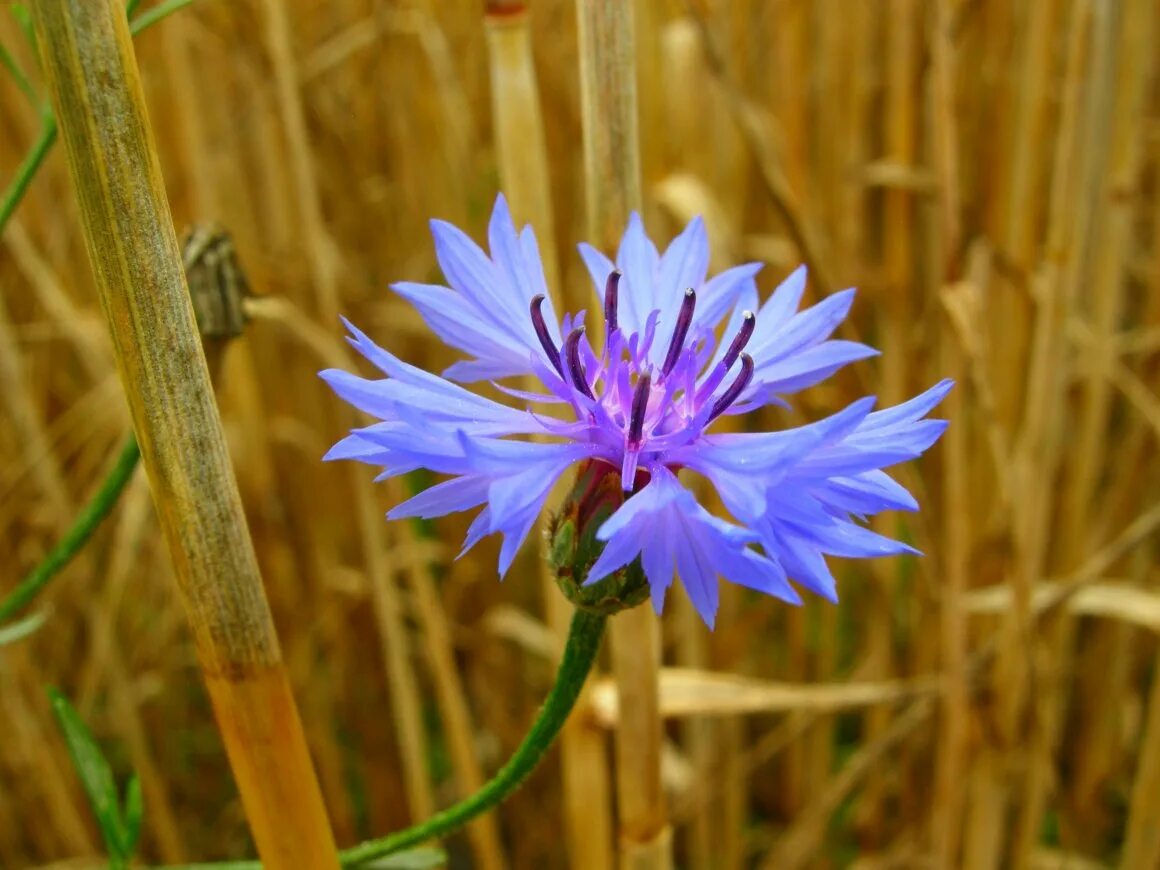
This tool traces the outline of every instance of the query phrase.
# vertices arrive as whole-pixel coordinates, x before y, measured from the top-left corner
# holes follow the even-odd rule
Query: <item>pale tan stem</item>
[[[1053,200],[1051,223],[1060,225],[1057,233],[1048,234],[1062,244],[1056,272],[1049,261],[1042,290],[1045,305],[1037,317],[1029,393],[1041,399],[1040,412],[1027,420],[1017,461],[1027,496],[1014,521],[1018,575],[1017,610],[1026,620],[1033,582],[1061,555],[1050,535],[1054,504],[1042,482],[1053,478],[1065,453],[1064,409],[1070,378],[1068,349],[1061,334],[1080,304],[1092,262],[1094,217],[1107,173],[1110,138],[1106,113],[1115,95],[1114,61],[1117,51],[1116,30],[1112,8],[1093,3],[1090,14],[1090,44],[1080,131],[1075,140],[1080,152],[1074,166],[1078,178],[1067,201]],[[1075,624],[1063,614],[1050,621],[1038,644],[1030,623],[1009,622],[1009,644],[1004,664],[1022,663],[1005,671],[1016,678],[1003,688],[1001,728],[1016,741],[1009,747],[1013,759],[1027,764],[1027,773],[1019,778],[1015,802],[1018,812],[1008,864],[1017,870],[1029,868],[1039,839],[1054,772],[1055,747],[1059,740],[1066,692],[1062,676],[1070,671]],[[1018,716],[1027,716],[1028,739],[1022,739],[1015,729]],[[1076,547],[1074,565],[1084,554]],[[1081,417],[1081,435],[1088,423]]]
[[[403,777],[409,810],[414,819],[423,819],[435,812],[435,801],[426,767],[427,741],[422,722],[421,700],[412,662],[400,591],[392,564],[387,554],[387,531],[369,490],[363,483],[359,467],[351,464],[347,472],[351,478],[359,537],[377,626],[381,658],[389,680],[392,716],[399,738]],[[244,300],[247,317],[277,324],[325,367],[341,368],[347,364],[345,349],[332,333],[320,327],[288,299],[270,296]]]
[[[1160,815],[1160,670],[1153,677],[1145,727],[1140,744],[1140,753],[1131,795],[1130,810],[1121,866],[1125,870],[1132,868],[1156,866],[1160,863],[1160,826],[1156,823]]]
[[[288,148],[291,177],[297,195],[294,207],[299,216],[302,238],[307,250],[311,284],[316,295],[317,312],[324,323],[335,323],[339,312],[337,275],[339,263],[336,250],[323,221],[317,177],[313,166],[307,125],[298,82],[299,75],[286,0],[264,0],[263,4],[266,21],[266,43],[271,56],[278,108]]]
[[[560,279],[553,215],[550,170],[529,26],[529,12],[522,2],[490,2],[485,20],[491,86],[492,112],[500,180],[517,225],[527,222],[535,229],[548,288],[569,312],[586,308],[589,294],[583,292],[572,299]],[[611,864],[610,801],[604,735],[575,715],[566,723],[559,740],[563,786],[564,832],[571,866],[577,870],[602,870]],[[573,611],[558,590],[542,552],[537,554],[545,600],[547,621],[562,645],[565,640]],[[549,512],[560,504],[559,492],[553,492],[548,501]],[[544,540],[542,527],[535,537],[540,551]],[[589,693],[586,689],[579,702],[582,706]]]
[[[1110,29],[1110,39],[1116,47],[1108,61],[1116,70],[1107,72],[1111,83],[1108,157],[1093,227],[1096,235],[1087,292],[1078,300],[1091,320],[1091,336],[1079,352],[1085,362],[1079,407],[1067,465],[1071,480],[1065,491],[1061,556],[1067,566],[1078,564],[1097,540],[1091,511],[1098,495],[1115,425],[1113,410],[1118,391],[1112,371],[1119,366],[1114,339],[1127,307],[1130,282],[1127,269],[1137,219],[1135,202],[1124,194],[1138,185],[1147,89],[1154,65],[1155,47],[1152,38],[1155,4],[1147,0],[1130,0],[1121,5],[1120,22]],[[1076,693],[1087,700],[1077,712],[1075,782],[1072,804],[1081,807],[1097,803],[1103,786],[1120,764],[1115,748],[1122,721],[1115,711],[1129,681],[1129,656],[1123,653],[1131,629],[1112,623],[1098,625],[1083,646],[1084,668],[1077,674]],[[1061,684],[1048,714],[1054,739],[1044,749],[1053,756],[1067,708],[1068,691]],[[1066,661],[1072,654],[1067,650],[1052,650],[1053,656]],[[1046,782],[1033,800],[1045,802]],[[1038,824],[1038,818],[1028,818],[1027,825]],[[1050,756],[1043,763],[1050,769]]]
[[[533,226],[539,246],[547,285],[553,292],[562,293],[556,249],[555,221],[553,216],[550,173],[538,84],[535,72],[527,10],[522,3],[494,3],[489,3],[485,23],[491,84],[492,111],[501,186],[508,199],[517,225],[527,222]],[[582,299],[562,301],[571,303],[570,311],[586,306],[589,296]]]
[[[587,222],[589,242],[601,249],[614,249],[622,234],[630,211],[641,209],[642,203],[636,77],[634,57],[634,24],[631,3],[605,3],[598,0],[580,0],[577,5],[580,46],[580,73]]]
[[[640,210],[642,204],[633,11],[631,3],[607,3],[600,0],[580,0],[577,5],[579,37],[583,141],[589,241],[600,249],[615,250],[631,210]],[[660,774],[661,725],[658,708],[659,623],[647,606],[619,614],[611,623],[612,660],[625,713],[616,732],[616,780],[619,816],[618,831],[622,867],[661,868],[671,866],[671,835]]]
[[[198,655],[260,856],[269,868],[338,867],[334,842],[287,678],[230,463],[190,302],[123,7],[116,1],[43,0],[33,10],[47,80],[80,207],[86,245],[111,332],[119,370]]]

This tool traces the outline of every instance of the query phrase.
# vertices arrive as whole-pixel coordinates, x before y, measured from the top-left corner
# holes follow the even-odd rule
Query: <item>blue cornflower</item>
[[[387,517],[434,517],[483,506],[468,531],[464,552],[489,533],[503,533],[498,573],[505,574],[556,481],[574,464],[619,477],[617,506],[595,531],[603,549],[588,570],[586,584],[594,584],[639,559],[657,612],[676,573],[701,617],[712,627],[718,604],[718,577],[800,604],[791,580],[829,600],[836,600],[835,582],[823,556],[865,557],[917,552],[867,528],[859,521],[887,509],[918,510],[914,498],[881,469],[918,456],[938,439],[947,422],[924,418],[952,387],[946,380],[898,407],[872,413],[874,399],[866,398],[819,422],[781,432],[713,435],[711,426],[722,415],[744,413],[819,382],[846,364],[877,353],[863,344],[829,338],[851,307],[854,290],[838,292],[799,313],[807,272],[795,270],[760,307],[755,280],[760,264],[740,265],[708,279],[708,240],[698,217],[660,254],[633,213],[614,262],[587,244],[579,248],[604,310],[603,340],[591,342],[581,313],[558,319],[546,284],[533,230],[515,228],[504,197],[497,198],[488,230],[490,256],[454,225],[432,221],[437,259],[450,287],[403,282],[392,288],[412,303],[441,340],[470,356],[437,376],[400,361],[347,321],[352,345],[387,377],[372,381],[333,368],[320,374],[341,398],[382,421],[353,431],[330,450],[326,459],[351,459],[384,468],[380,479],[422,468],[451,477],[396,506]],[[526,406],[507,406],[456,384],[530,376],[540,380],[544,393],[494,385]],[[682,468],[701,475],[714,486],[733,521],[712,515],[676,477]],[[727,318],[720,344],[714,335]]]

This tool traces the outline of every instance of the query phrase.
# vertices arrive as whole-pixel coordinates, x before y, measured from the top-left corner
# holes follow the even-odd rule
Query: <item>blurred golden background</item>
[[[885,519],[881,528],[915,543],[927,556],[835,565],[842,604],[811,601],[799,610],[725,586],[717,631],[709,634],[678,592],[663,617],[662,766],[677,867],[1160,867],[1160,574],[1156,566],[1160,520],[1160,105],[1156,0],[635,0],[644,220],[660,244],[698,213],[708,222],[715,270],[756,258],[764,294],[802,260],[811,266],[810,300],[850,285],[861,289],[845,334],[884,350],[759,421],[773,427],[814,419],[868,392],[890,405],[949,375],[960,383],[939,411],[953,423],[931,455],[898,471],[923,512]],[[500,585],[493,540],[454,562],[466,522],[386,523],[382,515],[415,481],[372,484],[370,469],[318,461],[357,420],[315,377],[321,367],[354,365],[336,316],[342,312],[403,359],[439,371],[454,358],[387,287],[394,280],[440,281],[426,220],[447,218],[480,239],[497,190],[513,191],[518,221],[532,219],[569,311],[592,301],[575,243],[586,239],[576,9],[570,2],[509,3],[349,0],[197,0],[135,39],[175,224],[215,221],[230,232],[252,293],[251,322],[225,355],[217,393],[262,572],[335,833],[344,845],[403,826],[460,797],[508,758],[549,688],[559,643],[559,595],[542,581],[534,545]],[[145,793],[144,861],[171,863],[252,855],[245,821],[203,687],[144,476],[139,473],[114,514],[38,603],[48,619],[33,635],[0,649],[0,867],[26,867],[101,854],[101,843],[43,692],[60,686],[102,741],[119,776],[137,771]],[[60,146],[49,157],[0,240],[0,594],[33,568],[107,473],[130,428]],[[446,842],[451,867],[611,867],[616,859],[611,684],[599,677],[577,714],[569,747],[586,776],[563,779],[557,750],[502,809]],[[40,119],[8,76],[0,76],[0,177],[6,185],[36,138]],[[37,65],[14,20],[0,14],[0,42],[30,71]],[[545,160],[551,184],[529,188]]]

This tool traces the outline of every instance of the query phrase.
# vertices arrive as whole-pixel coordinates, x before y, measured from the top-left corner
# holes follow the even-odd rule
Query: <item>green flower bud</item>
[[[596,532],[603,523],[625,500],[620,478],[615,469],[603,462],[590,461],[581,466],[572,490],[559,512],[552,517],[548,531],[548,556],[557,584],[567,599],[577,608],[604,615],[610,615],[639,605],[649,598],[649,586],[638,559],[596,583],[585,586],[584,581],[590,569],[603,550],[605,544],[596,538]]]

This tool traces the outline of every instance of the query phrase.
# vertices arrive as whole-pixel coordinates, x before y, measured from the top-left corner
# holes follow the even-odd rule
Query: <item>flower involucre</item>
[[[372,381],[334,368],[320,374],[341,398],[381,421],[353,431],[328,452],[326,459],[350,459],[382,467],[381,479],[421,468],[450,477],[391,509],[388,518],[433,517],[483,506],[468,531],[464,552],[489,533],[503,533],[498,572],[505,575],[557,479],[578,462],[618,476],[623,499],[595,531],[604,548],[587,572],[586,584],[596,583],[639,558],[657,612],[676,573],[701,617],[712,627],[718,604],[718,576],[797,604],[801,602],[791,582],[836,601],[836,584],[823,556],[865,557],[917,552],[863,526],[860,520],[888,509],[917,510],[915,499],[881,469],[918,456],[938,439],[947,422],[925,418],[953,385],[945,380],[898,407],[874,412],[871,397],[811,425],[768,433],[712,434],[716,419],[772,404],[877,351],[862,344],[829,338],[851,307],[854,290],[841,291],[799,312],[806,281],[804,266],[794,272],[759,306],[753,264],[737,266],[708,279],[709,250],[703,222],[696,217],[661,255],[646,235],[639,216],[633,213],[614,262],[588,245],[579,247],[603,309],[605,325],[598,337],[585,331],[583,312],[558,320],[545,279],[533,230],[515,228],[504,197],[497,198],[488,230],[490,256],[454,225],[432,221],[436,256],[450,287],[402,282],[392,288],[412,303],[440,339],[469,356],[439,376],[405,364],[348,322],[351,344],[387,377]],[[543,394],[494,384],[526,407],[510,407],[457,384],[530,376],[540,380]],[[712,515],[676,476],[684,468],[712,483],[733,521]]]

